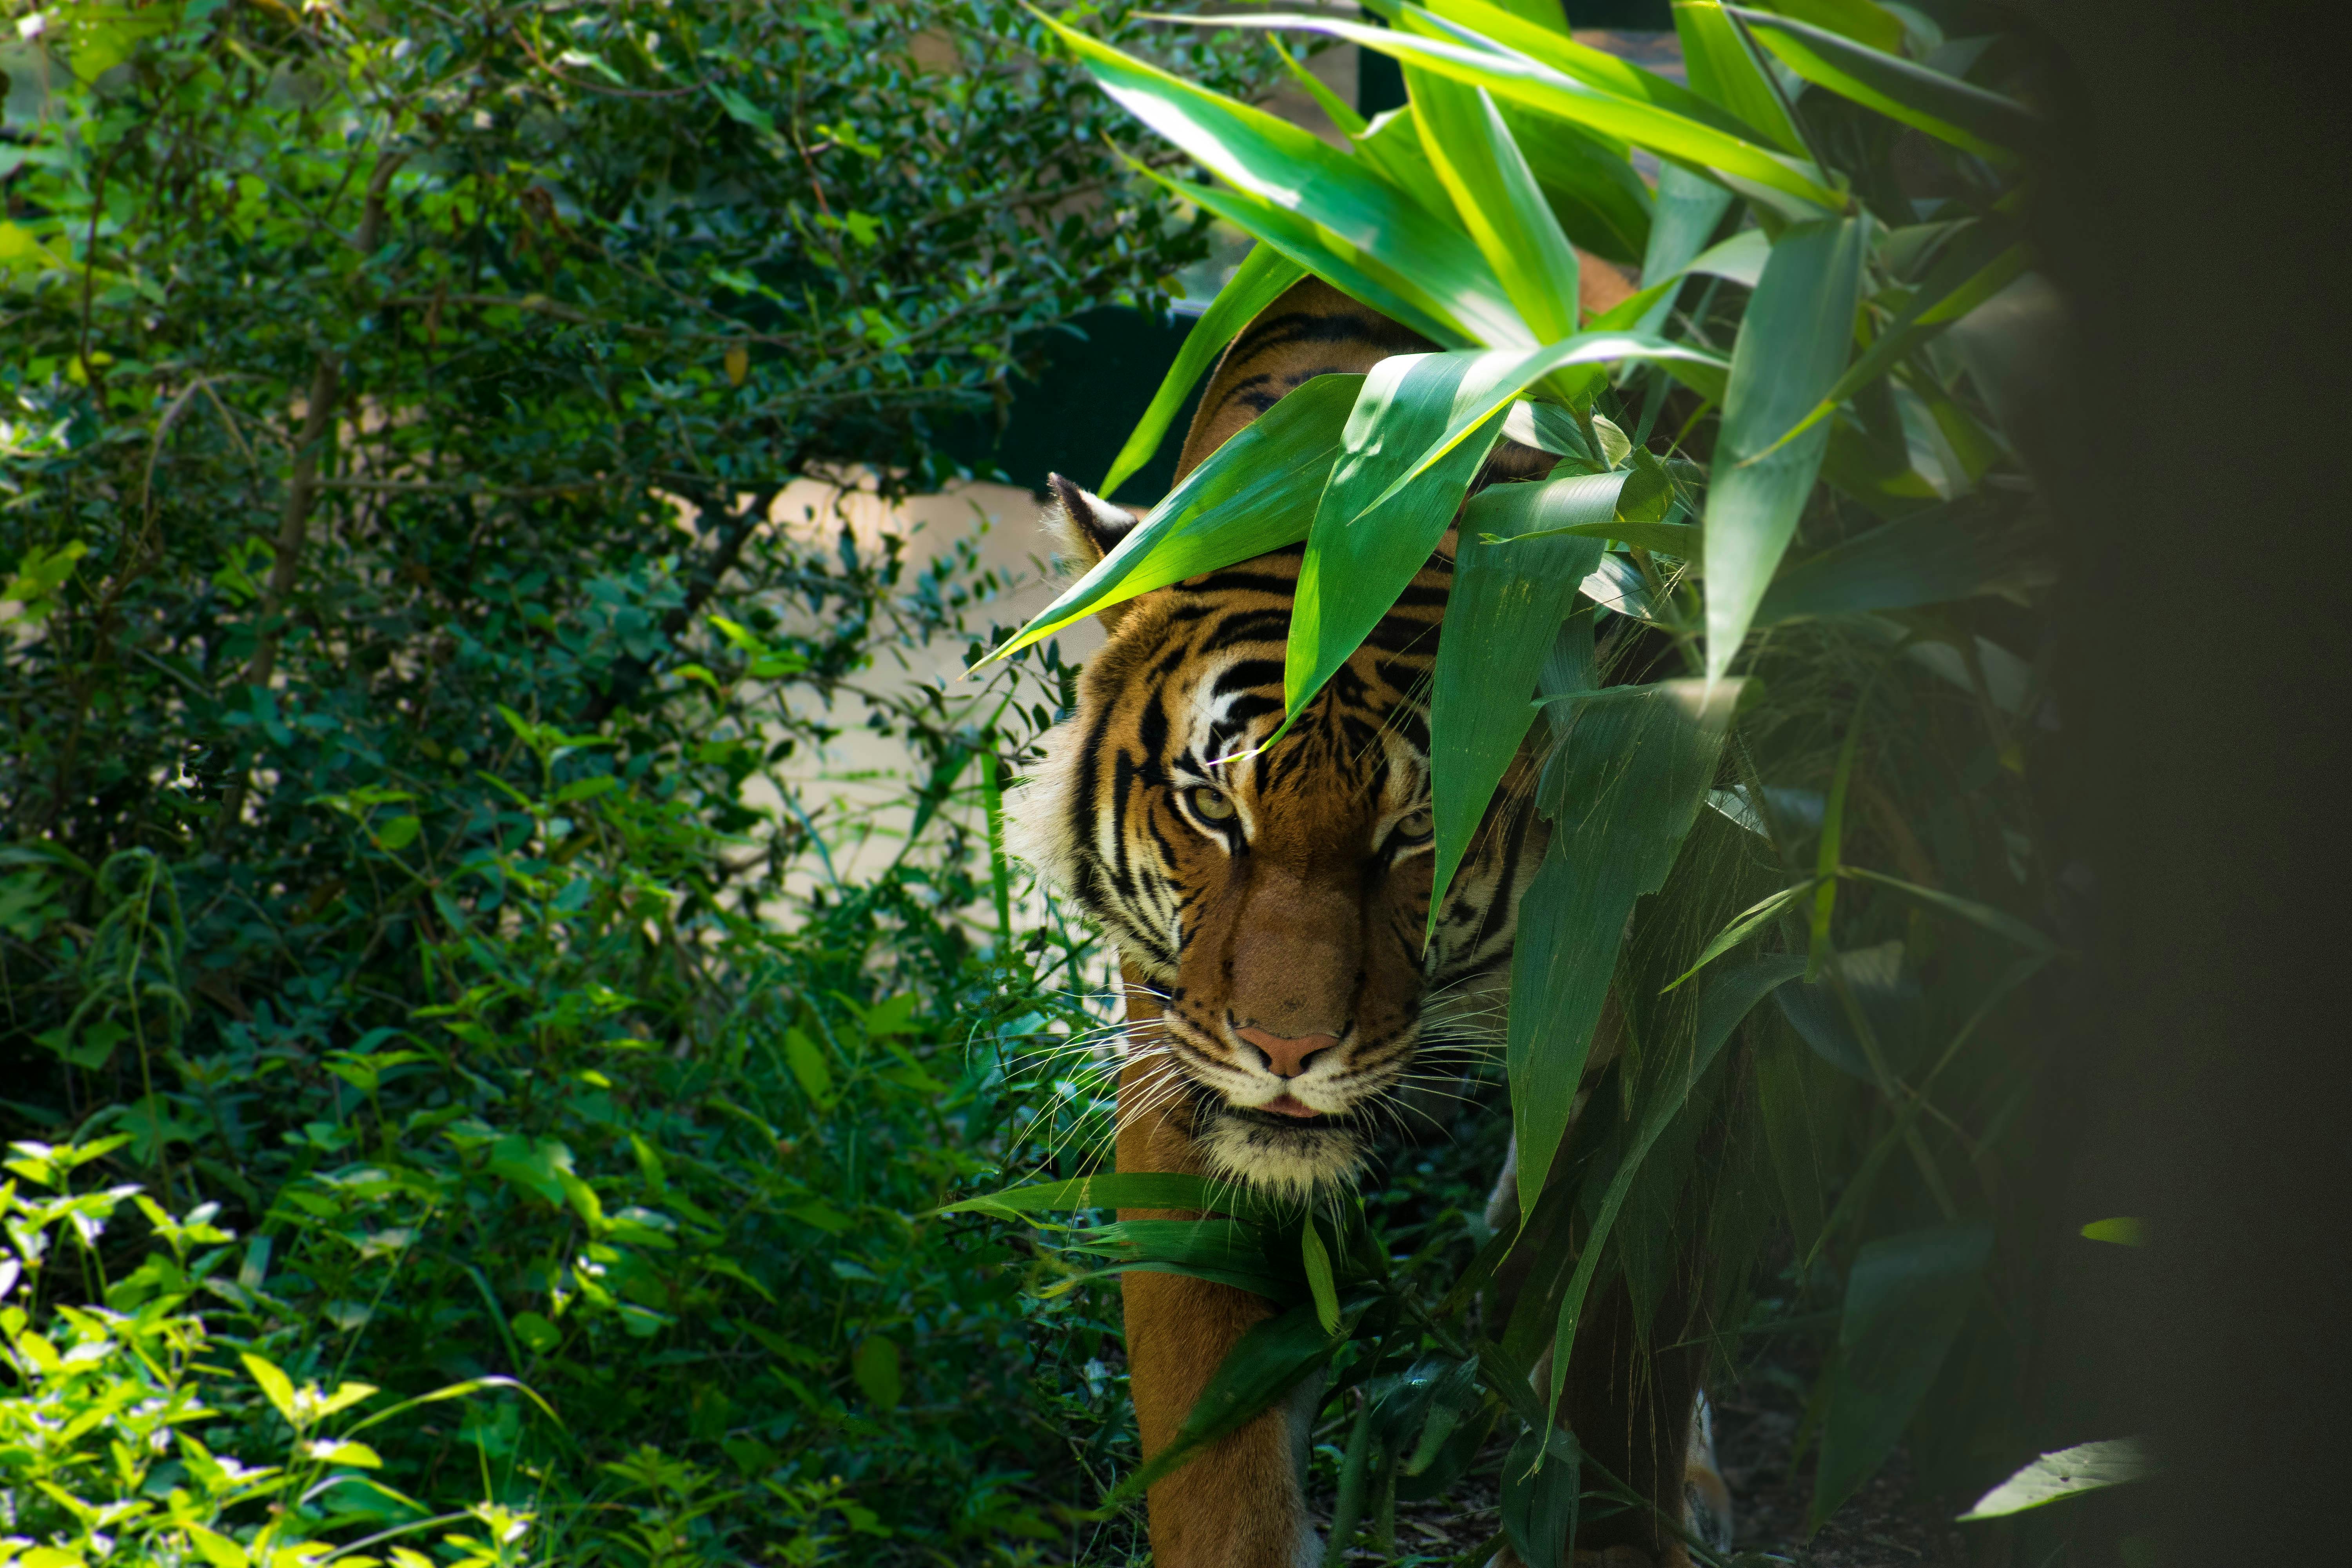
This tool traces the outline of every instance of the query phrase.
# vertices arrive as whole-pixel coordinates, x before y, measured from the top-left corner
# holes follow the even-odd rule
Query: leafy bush
[[[1115,100],[1221,178],[1185,192],[1260,241],[1206,316],[1103,489],[1151,456],[1192,382],[1257,310],[1309,273],[1422,332],[1441,351],[1311,384],[1193,471],[1120,549],[1004,646],[1006,652],[1214,560],[1290,542],[1306,548],[1285,687],[1290,714],[1313,699],[1461,517],[1455,585],[1433,680],[1431,725],[1439,892],[1543,707],[1549,858],[1523,902],[1506,1053],[1524,1225],[1434,1282],[1395,1277],[1378,1216],[1236,1215],[1213,1263],[1188,1233],[1115,1226],[1088,1238],[1114,1264],[1255,1278],[1289,1312],[1243,1339],[1166,1463],[1321,1368],[1346,1446],[1336,1552],[1364,1509],[1467,1462],[1444,1435],[1498,1425],[1518,1443],[1503,1472],[1506,1530],[1529,1563],[1559,1557],[1525,1521],[1573,1515],[1580,1479],[1573,1437],[1546,1435],[1576,1353],[1584,1305],[1621,1280],[1651,1335],[1708,1344],[1735,1370],[1756,1335],[1827,1334],[1807,1406],[1816,1528],[1910,1435],[1931,1485],[1981,1488],[2034,1448],[2024,1385],[2034,1217],[2017,1200],[2037,1064],[2004,1045],[2002,1022],[2059,952],[2065,894],[2035,848],[2033,738],[2057,722],[2039,690],[2038,510],[2021,408],[2050,309],[2015,223],[2037,62],[1989,16],[1859,4],[1758,8],[1678,2],[1688,88],[1576,43],[1556,7],[1379,0],[1385,27],[1328,16],[1255,17],[1251,26],[1345,38],[1401,61],[1411,102],[1369,124],[1328,101],[1345,152],[1071,25],[1056,31]],[[1001,1213],[1085,1201],[1228,1209],[1181,1177],[1131,1173],[1136,1187],[1044,1188],[994,1201]],[[1580,317],[1578,248],[1643,263],[1643,289],[1599,317]],[[1557,458],[1550,479],[1465,496],[1484,456],[1505,432]],[[1481,1282],[1513,1246],[1546,1258],[1507,1323],[1470,1316]],[[1625,1047],[1570,1128],[1596,1026],[1612,994],[1624,1012]],[[1549,1352],[1549,1387],[1529,1395],[1526,1370]],[[1634,170],[1636,153],[1663,162],[1654,190]],[[1594,1508],[1619,1503],[1586,1464]],[[1239,493],[1235,473],[1288,475]]]
[[[1042,25],[1013,5],[278,7],[185,4],[12,7],[0,226],[0,1114],[20,1140],[94,1151],[105,1182],[143,1184],[155,1235],[91,1234],[90,1272],[48,1281],[38,1333],[89,1334],[104,1381],[8,1392],[104,1402],[139,1384],[112,1313],[152,1311],[156,1332],[251,1347],[299,1388],[363,1374],[396,1398],[474,1387],[368,1429],[374,1489],[337,1482],[265,1549],[415,1531],[450,1498],[504,1514],[462,1530],[499,1562],[1018,1561],[1065,1537],[1127,1451],[1095,1304],[1024,1297],[1030,1261],[967,1222],[919,1217],[1005,1159],[1036,1164],[1100,1108],[1012,1093],[1007,1058],[1093,1025],[1088,939],[1054,929],[1016,948],[984,806],[1008,753],[1060,702],[1067,672],[1053,656],[952,698],[891,670],[934,639],[965,640],[995,581],[960,546],[917,572],[898,537],[865,544],[830,514],[775,512],[787,481],[870,462],[891,490],[940,479],[935,424],[997,403],[1055,322],[1106,300],[1150,306],[1202,242],[1100,139],[1107,114],[1069,71],[1033,58]],[[876,826],[809,787],[849,725],[898,740],[909,759],[887,865],[837,875],[830,851]],[[284,1447],[269,1406],[198,1363],[187,1376],[254,1463]],[[169,1506],[158,1468],[101,1475],[58,1453],[64,1495]],[[1178,56],[1243,91],[1265,79],[1272,53],[1206,40]],[[163,1215],[206,1206],[243,1240],[174,1251]],[[462,1560],[434,1527],[388,1541]],[[233,1491],[217,1533],[259,1524]]]

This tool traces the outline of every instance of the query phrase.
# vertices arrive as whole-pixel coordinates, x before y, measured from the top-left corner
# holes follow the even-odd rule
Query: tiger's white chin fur
[[[1350,1185],[1362,1172],[1370,1152],[1365,1136],[1351,1127],[1269,1126],[1219,1107],[1194,1135],[1212,1178],[1237,1181],[1255,1191],[1278,1199],[1304,1202],[1328,1191]]]

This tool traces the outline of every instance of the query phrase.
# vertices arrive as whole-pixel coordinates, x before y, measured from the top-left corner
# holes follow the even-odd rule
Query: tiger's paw
[[[1734,1519],[1730,1491],[1721,1474],[1714,1441],[1711,1406],[1702,1393],[1696,1403],[1686,1455],[1684,1490],[1685,1529],[1691,1535],[1716,1552],[1729,1552],[1734,1539]]]

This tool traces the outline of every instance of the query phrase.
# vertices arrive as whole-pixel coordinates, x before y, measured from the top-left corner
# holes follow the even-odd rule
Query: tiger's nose
[[[1240,1038],[1255,1048],[1265,1058],[1272,1071],[1279,1078],[1295,1078],[1303,1074],[1308,1062],[1320,1052],[1338,1047],[1341,1043],[1336,1036],[1318,1034],[1289,1037],[1280,1037],[1258,1028],[1243,1028],[1236,1031]]]

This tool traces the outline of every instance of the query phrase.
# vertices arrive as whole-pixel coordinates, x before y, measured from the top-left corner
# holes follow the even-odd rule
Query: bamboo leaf
[[[1526,159],[1486,91],[1407,66],[1405,76],[1424,151],[1452,199],[1459,218],[1539,342],[1554,342],[1573,334],[1578,327],[1579,263],[1573,247],[1545,198]]]
[[[1704,250],[1734,197],[1726,187],[1671,163],[1661,167],[1642,273],[1646,288],[1662,290],[1628,325],[1644,333],[1659,332],[1670,312],[1682,274]]]
[[[1249,1328],[1227,1352],[1188,1415],[1173,1444],[1120,1481],[1105,1500],[1107,1509],[1143,1493],[1150,1485],[1197,1456],[1203,1447],[1236,1429],[1276,1403],[1326,1362],[1346,1340],[1324,1332],[1315,1304],[1307,1301]]]
[[[1956,1517],[1962,1521],[2003,1517],[2087,1492],[2147,1479],[2161,1468],[2141,1439],[2126,1437],[2089,1442],[2042,1455],[1983,1496],[1972,1508]]]
[[[1496,105],[1514,140],[1525,154],[1545,198],[1571,240],[1583,249],[1629,266],[1639,266],[1644,258],[1654,203],[1651,191],[1631,162],[1626,145],[1558,119],[1505,102]]]
[[[1285,678],[1286,729],[1375,627],[1453,523],[1467,487],[1499,433],[1505,400],[1493,395],[1494,374],[1508,366],[1509,355],[1458,353],[1392,356],[1373,366],[1346,425],[1342,450],[1316,510],[1298,578],[1288,635]],[[1406,485],[1400,482],[1410,464],[1472,407],[1493,409],[1482,424]]]
[[[1502,1471],[1501,1523],[1525,1568],[1561,1568],[1568,1563],[1579,1521],[1581,1451],[1572,1432],[1547,1424],[1524,1430],[1510,1450]]]
[[[1808,1529],[1815,1530],[1878,1468],[1897,1442],[1937,1373],[1967,1315],[1976,1280],[1990,1255],[1992,1236],[1989,1226],[1963,1226],[1934,1228],[1876,1239],[1861,1247],[1848,1277],[1838,1342],[1827,1374],[1828,1398]]]
[[[1590,85],[1538,57],[1496,47],[1491,40],[1456,41],[1465,33],[1432,19],[1433,37],[1329,17],[1298,15],[1170,18],[1202,25],[1321,32],[1420,68],[1606,135],[1736,177],[1797,216],[1842,209],[1845,201],[1813,165],[1760,146],[1731,118],[1679,89],[1657,96],[1677,99],[1675,109]],[[1582,49],[1571,40],[1559,38],[1570,52]],[[1402,8],[1407,17],[1427,16],[1410,6]]]
[[[1927,133],[1989,159],[2006,163],[2014,153],[2036,151],[2045,137],[2042,118],[2017,101],[1893,54],[1792,18],[1738,6],[1724,7],[1756,30],[1761,43],[1805,79],[1865,105]]]
[[[1798,619],[1917,607],[1997,591],[2018,577],[2021,563],[2013,550],[2002,541],[1990,540],[1962,526],[1948,507],[1933,507],[1887,524],[1782,569],[1757,609],[1755,625],[1770,626]]]
[[[1763,140],[1801,158],[1810,153],[1778,89],[1717,0],[1674,0],[1673,15],[1692,91],[1723,107]]]
[[[1902,22],[1874,0],[1776,0],[1764,7],[1826,29],[1883,51],[1900,52],[1905,35]]]
[[[1084,616],[1185,578],[1304,540],[1339,452],[1342,429],[1364,378],[1357,375],[1324,375],[1310,379],[1224,443],[1192,472],[1087,574],[980,663],[983,666],[1048,637]]]
[[[1507,345],[1536,342],[1474,243],[1458,229],[1439,223],[1417,202],[1380,176],[1370,164],[1270,114],[1162,71],[1038,13],[1117,102],[1260,206],[1279,209],[1294,219],[1283,235],[1244,222],[1261,238],[1282,242],[1303,265],[1324,275],[1300,250],[1309,239],[1322,255],[1350,260],[1403,304],[1400,309],[1358,295],[1418,330],[1435,323],[1441,338]],[[1215,207],[1200,187],[1171,184],[1177,194]],[[1221,18],[1223,25],[1249,25],[1255,18]]]
[[[1189,1174],[1152,1173],[1106,1173],[1098,1175],[1024,1186],[966,1199],[931,1212],[937,1215],[973,1212],[1006,1215],[1097,1208],[1241,1212],[1255,1210],[1257,1205],[1245,1189]]]
[[[1254,248],[1192,327],[1150,404],[1118,455],[1098,490],[1106,499],[1114,496],[1119,485],[1151,460],[1190,392],[1232,340],[1257,315],[1307,273],[1303,267],[1273,247],[1262,246]]]
[[[1608,520],[1624,476],[1606,474],[1547,483],[1496,486],[1475,499],[1465,512],[1433,681],[1431,763],[1434,820],[1433,879],[1427,931],[1435,933],[1449,884],[1536,715],[1531,698],[1546,650],[1573,608],[1578,587],[1599,563],[1601,542],[1563,532],[1563,524]],[[1532,532],[1543,536],[1543,543],[1517,542]]]
[[[1513,961],[1507,1060],[1517,1147],[1522,1215],[1531,1215],[1568,1122],[1634,900],[1662,885],[1704,800],[1738,692],[1738,683],[1670,682],[1584,693],[1574,700],[1572,724],[1545,770],[1538,800],[1555,825],[1550,848],[1522,903]]]
[[[1706,668],[1709,680],[1726,675],[1783,554],[1818,471],[1828,432],[1822,426],[1763,455],[1835,383],[1850,354],[1864,250],[1864,219],[1853,218],[1790,227],[1776,242],[1736,338],[1706,510]]]

